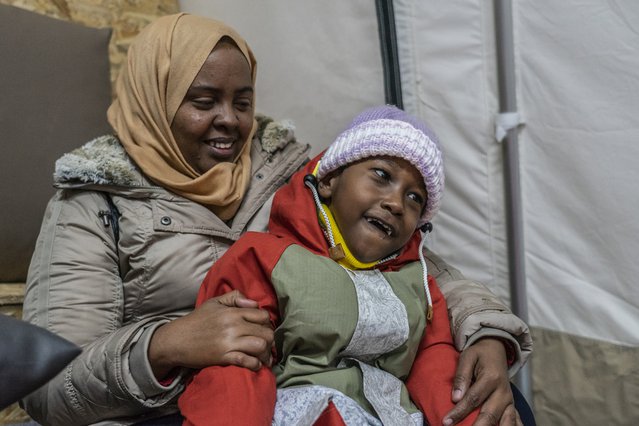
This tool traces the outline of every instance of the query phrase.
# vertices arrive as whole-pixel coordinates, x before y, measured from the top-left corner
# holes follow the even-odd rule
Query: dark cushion
[[[3,197],[0,212],[0,282],[24,282],[46,204],[53,193],[52,176],[55,160],[63,154],[95,136],[109,132],[106,114],[110,99],[108,48],[111,30],[90,28],[40,15],[11,6],[0,5],[0,140],[2,150],[0,157],[0,193]]]
[[[42,328],[0,313],[0,383],[2,387],[0,394],[0,410],[6,407],[39,388],[56,375],[81,352],[80,347]]]

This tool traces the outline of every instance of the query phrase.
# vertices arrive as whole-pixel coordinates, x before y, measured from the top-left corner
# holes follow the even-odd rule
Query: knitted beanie
[[[444,186],[444,173],[442,155],[436,135],[424,123],[395,106],[385,105],[368,109],[357,116],[344,132],[340,134],[322,156],[317,173],[319,181],[333,171],[351,163],[364,159],[377,156],[386,156],[399,157],[413,164],[423,177],[427,194],[427,203],[418,226],[430,221],[438,210],[441,202]]]

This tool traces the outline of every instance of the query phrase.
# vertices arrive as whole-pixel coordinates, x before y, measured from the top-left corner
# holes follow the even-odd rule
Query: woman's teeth
[[[232,147],[233,143],[231,142],[214,142],[213,145],[214,148],[221,149],[229,149]]]

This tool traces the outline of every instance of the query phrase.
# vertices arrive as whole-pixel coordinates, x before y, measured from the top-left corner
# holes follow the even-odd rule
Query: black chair
[[[511,383],[511,389],[513,394],[515,406],[516,409],[519,414],[521,419],[524,426],[536,426],[536,422],[534,416],[533,411],[529,404],[523,395],[520,391],[515,385]]]
[[[77,356],[81,353],[81,348],[70,342],[42,328],[6,315],[0,314],[0,369],[0,382],[2,386],[2,392],[0,392],[0,409],[5,408],[43,385],[57,374]]]

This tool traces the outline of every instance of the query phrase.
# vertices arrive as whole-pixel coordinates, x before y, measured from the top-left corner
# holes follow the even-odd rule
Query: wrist
[[[165,380],[177,365],[174,360],[171,359],[171,355],[175,352],[166,349],[169,345],[170,339],[168,338],[169,332],[168,327],[170,323],[167,323],[157,328],[151,337],[147,354],[148,360],[152,371],[157,380],[161,381]]]
[[[495,336],[486,336],[476,341],[474,344],[479,344],[488,345],[503,354],[503,357],[507,365],[510,365],[511,363],[510,359],[515,357],[514,353],[514,349],[511,342],[506,339]],[[503,348],[503,352],[499,351],[499,348]]]
[[[517,351],[515,346],[513,342],[507,339],[499,338],[498,339],[503,345],[505,349],[506,353],[506,360],[508,367],[510,367],[515,363],[517,356]]]

